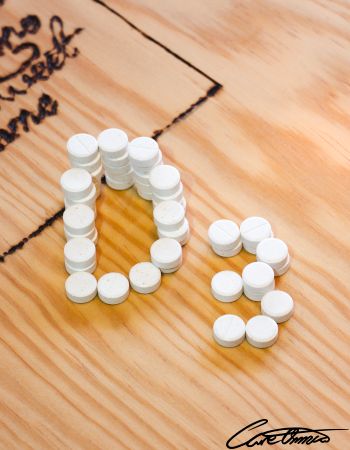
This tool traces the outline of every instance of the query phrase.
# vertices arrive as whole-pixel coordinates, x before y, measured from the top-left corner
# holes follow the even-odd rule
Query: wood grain
[[[61,219],[0,265],[0,449],[137,449],[223,449],[228,438],[239,429],[260,418],[269,418],[270,427],[303,426],[317,428],[349,428],[349,253],[350,249],[349,150],[350,137],[347,108],[350,98],[347,80],[349,68],[349,30],[344,20],[348,4],[340,2],[266,2],[263,8],[259,2],[110,2],[142,28],[224,84],[224,89],[158,139],[166,159],[180,168],[185,187],[192,238],[184,250],[184,264],[176,274],[163,276],[161,288],[153,295],[142,296],[132,292],[127,302],[112,308],[96,299],[87,305],[73,305],[64,296],[63,232]],[[295,298],[296,310],[292,319],[279,327],[279,340],[271,349],[257,350],[245,343],[234,349],[224,349],[215,344],[211,335],[213,321],[222,313],[237,313],[246,320],[259,312],[259,304],[243,297],[233,304],[218,303],[210,294],[210,279],[216,271],[232,268],[240,272],[254,257],[244,252],[235,258],[223,259],[212,253],[205,238],[210,221],[223,217],[238,221],[253,213],[271,220],[275,234],[287,242],[293,259],[291,270],[277,281],[277,287],[288,291]],[[133,188],[118,194],[105,186],[98,202],[97,226],[99,230],[97,278],[107,271],[128,272],[133,263],[149,259],[149,248],[155,237],[151,205],[138,198]],[[330,432],[331,441],[319,447],[336,450],[348,448],[348,432]],[[191,75],[165,52],[160,58],[162,70],[185,70],[185,79]],[[186,98],[207,88],[204,80],[198,89],[184,86],[179,108]],[[136,131],[148,129],[134,108],[130,113]],[[166,116],[172,110],[158,98]],[[137,106],[138,96],[130,93],[130,102]],[[115,111],[111,100],[106,101],[106,110]],[[65,67],[79,65],[80,56]],[[60,203],[60,195],[54,192],[53,199]]]
[[[60,175],[68,166],[65,144],[68,136],[83,130],[96,135],[105,128],[116,126],[124,129],[131,135],[151,135],[154,131],[164,127],[205,93],[212,83],[145,38],[119,18],[92,1],[85,2],[53,1],[48,4],[40,0],[10,0],[1,9],[1,25],[11,25],[17,28],[20,18],[36,13],[43,24],[38,34],[25,39],[39,44],[42,53],[52,47],[48,21],[54,15],[59,15],[64,22],[64,30],[68,35],[77,27],[84,27],[83,31],[72,40],[70,47],[77,47],[81,53],[75,58],[67,59],[63,69],[53,73],[49,80],[33,85],[25,96],[17,96],[15,103],[1,101],[1,129],[23,108],[29,110],[36,109],[37,100],[43,91],[59,101],[59,112],[57,116],[49,117],[38,126],[32,125],[29,133],[21,132],[22,136],[8,146],[1,156],[0,222],[2,229],[0,240],[0,254],[34,230],[62,206],[59,182]],[[21,55],[16,57],[7,49],[1,60],[7,61],[2,73],[10,73],[25,57]],[[17,87],[24,86],[17,79],[1,84],[1,93],[11,83]],[[14,44],[23,42],[13,38]]]

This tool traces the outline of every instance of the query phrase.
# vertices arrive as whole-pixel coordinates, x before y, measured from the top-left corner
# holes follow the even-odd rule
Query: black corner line
[[[186,110],[182,112],[178,115],[168,124],[164,128],[154,131],[151,137],[156,140],[166,131],[172,127],[176,123],[184,119],[198,107],[205,102],[211,97],[213,97],[223,86],[218,83],[213,86],[209,88],[205,96],[201,96],[196,102],[190,105]]]
[[[41,234],[41,232],[45,230],[48,227],[52,225],[57,219],[62,217],[64,212],[64,207],[57,212],[49,218],[35,230],[26,237],[24,238],[19,242],[11,247],[6,251],[2,254],[0,256],[0,263],[1,263],[5,262],[5,258],[10,255],[15,253],[17,250],[22,249],[27,242],[31,239]]]
[[[122,20],[133,29],[139,33],[145,38],[153,43],[157,45],[183,63],[212,82],[215,85],[222,86],[216,80],[206,73],[181,56],[162,43],[145,32],[132,22],[116,10],[107,4],[102,0],[91,0],[102,6]]]
[[[184,119],[197,108],[211,97],[213,97],[224,86],[198,68],[164,45],[143,31],[127,19],[118,12],[107,5],[101,0],[91,0],[104,7],[114,14],[116,15],[145,38],[162,48],[167,52],[212,82],[213,86],[208,89],[205,96],[201,96],[196,102],[192,104],[184,111],[171,120],[171,122],[161,129],[154,131],[151,137],[156,140],[166,131],[170,129],[176,123]],[[29,240],[39,235],[48,227],[53,225],[55,221],[62,217],[64,212],[64,208],[62,208],[49,218],[35,230],[16,244],[12,246],[0,256],[0,263],[4,263],[6,257],[13,254],[18,250],[22,249]],[[105,183],[105,178],[103,177],[102,182]]]
[[[159,130],[154,131],[151,137],[156,140],[166,131],[172,127],[176,123],[185,118],[199,106],[211,97],[212,97],[222,88],[222,84],[216,84],[207,91],[206,95],[201,97],[194,103],[188,108],[177,116],[168,124],[163,128]],[[5,262],[5,258],[10,255],[23,248],[26,243],[31,239],[39,235],[48,227],[52,225],[58,219],[62,217],[64,212],[64,207],[57,212],[49,218],[34,231],[24,238],[19,242],[11,247],[0,256],[0,263]],[[107,183],[104,176],[101,180],[103,184]]]

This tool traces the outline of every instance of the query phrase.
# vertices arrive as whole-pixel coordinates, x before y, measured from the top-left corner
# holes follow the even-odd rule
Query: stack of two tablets
[[[184,197],[184,190],[181,178],[180,173],[176,167],[169,165],[160,165],[152,169],[149,177],[152,193],[153,206],[156,207],[160,203],[166,201],[174,201],[180,203],[186,211],[186,201]]]
[[[97,141],[94,136],[86,133],[81,133],[73,135],[68,141],[67,144],[68,157],[72,167],[83,169],[90,173],[93,182],[96,188],[96,196],[99,196],[101,185],[101,179],[104,173],[100,154]]]
[[[188,242],[190,235],[190,230],[188,221],[185,215],[185,210],[181,203],[170,200],[159,203],[154,209],[153,213],[154,221],[157,227],[157,231],[159,238],[169,238],[174,239],[183,246]]]
[[[80,238],[75,238],[71,239],[65,244],[64,251],[64,257],[65,267],[68,273],[71,274],[78,272],[86,272],[91,273],[95,271],[96,267],[96,248],[92,240],[82,237]]]
[[[154,139],[146,137],[138,137],[131,141],[128,148],[130,161],[133,168],[135,185],[139,196],[146,200],[152,200],[152,191],[149,178],[151,172],[155,167],[163,164],[162,153],[157,143]]]
[[[64,195],[64,199],[65,207],[68,208],[75,205],[83,204],[91,208],[96,215],[96,202],[97,190],[91,175],[87,170],[79,168],[73,168],[64,172],[60,180],[61,187]]]
[[[211,245],[214,252],[218,255],[224,257],[231,257],[237,255],[241,251],[242,247],[242,243],[240,231],[239,227],[233,221],[224,219],[220,219],[212,223],[209,228],[208,233],[209,241]]]
[[[172,273],[177,271],[181,267],[182,263],[182,248],[180,244],[175,240],[170,238],[160,238],[151,245],[150,251],[152,264],[156,267],[163,273]]]
[[[77,204],[67,208],[64,212],[63,217],[64,231],[67,241],[71,239],[80,238],[86,238],[91,240],[95,245],[98,238],[98,233],[95,224],[95,215],[93,210],[89,206],[82,204]]]

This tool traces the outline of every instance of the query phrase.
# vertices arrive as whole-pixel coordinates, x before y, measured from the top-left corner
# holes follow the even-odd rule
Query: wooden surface
[[[92,1],[84,2],[84,7],[69,1],[51,1],[43,8],[43,0],[10,0],[1,8],[1,24],[17,26],[19,19],[35,12],[42,21],[41,29],[30,40],[40,45],[42,53],[51,47],[51,35],[48,24],[51,17],[56,14],[63,18],[65,33],[71,33],[77,26],[85,29],[72,40],[70,47],[77,47],[81,53],[75,58],[67,59],[64,69],[55,72],[49,80],[35,84],[25,96],[18,96],[15,102],[1,102],[1,128],[16,114],[20,108],[35,109],[38,98],[43,91],[59,102],[58,114],[54,117],[49,117],[38,126],[32,125],[32,132],[26,133],[7,147],[1,156],[2,170],[0,176],[2,186],[0,208],[2,231],[0,239],[0,253],[26,236],[60,208],[63,204],[59,183],[60,174],[69,167],[65,149],[66,137],[83,130],[97,135],[101,129],[117,125],[133,135],[140,134],[151,135],[154,131],[162,128],[206,91],[212,85],[209,81],[140,35],[119,18]],[[14,56],[8,49],[2,58],[7,64],[9,73],[25,56]],[[0,85],[2,94],[10,83],[6,82]],[[18,80],[10,81],[16,86],[23,86]],[[22,43],[19,39],[14,39],[14,43]]]
[[[1,25],[16,25],[26,14],[37,14],[42,22],[41,32],[31,38],[44,50],[50,46],[47,23],[54,13],[63,18],[67,33],[80,26],[85,28],[71,43],[81,51],[77,57],[66,61],[65,67],[12,103],[0,102],[1,128],[23,107],[33,108],[43,90],[59,101],[59,113],[34,126],[0,153],[2,190],[0,195],[1,251],[9,249],[63,206],[57,179],[67,164],[64,141],[79,129],[96,134],[104,127],[115,126],[126,129],[131,137],[165,128],[218,81],[225,87],[161,134],[158,140],[166,160],[180,168],[185,186],[192,237],[184,252],[184,264],[177,274],[163,276],[161,288],[153,295],[142,296],[132,293],[124,304],[112,308],[97,300],[85,305],[73,305],[64,296],[63,229],[60,218],[0,264],[0,448],[7,449],[222,449],[232,434],[257,419],[268,418],[270,428],[297,426],[316,428],[349,428],[349,189],[349,89],[350,46],[349,7],[346,2],[306,1],[228,2],[114,1],[108,2],[122,17],[93,1],[8,0],[0,9]],[[206,236],[208,225],[221,216],[238,222],[249,215],[262,215],[271,221],[276,235],[288,242],[293,260],[291,270],[277,281],[277,286],[290,292],[296,303],[295,317],[281,326],[278,342],[268,350],[257,350],[244,343],[236,349],[222,349],[212,341],[212,322],[222,313],[237,313],[246,320],[259,312],[259,304],[243,298],[233,304],[218,303],[210,296],[210,279],[216,271],[232,268],[239,271],[254,258],[246,253],[225,260],[211,253]],[[155,238],[151,204],[138,198],[133,189],[119,193],[104,187],[98,206],[97,226],[99,230],[97,278],[107,271],[128,272],[133,263],[149,258],[149,247]],[[347,449],[350,432],[330,432],[331,441],[313,448]],[[1,58],[11,68],[13,55],[7,51]]]

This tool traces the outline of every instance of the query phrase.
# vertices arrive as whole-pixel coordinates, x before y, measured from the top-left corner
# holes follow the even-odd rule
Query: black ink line
[[[49,218],[34,231],[31,233],[26,237],[16,244],[11,247],[1,255],[0,256],[0,263],[5,261],[5,257],[9,255],[14,254],[17,250],[22,249],[27,242],[31,239],[39,235],[48,227],[52,225],[59,218],[63,216],[64,208],[62,208],[52,216]]]
[[[178,122],[184,119],[198,107],[206,101],[211,97],[215,96],[218,91],[223,87],[219,84],[215,84],[215,85],[208,89],[206,95],[201,97],[194,103],[188,108],[177,116],[168,124],[163,128],[159,130],[154,131],[151,137],[156,140],[166,131]]]
[[[164,50],[171,55],[209,80],[214,84],[218,86],[222,87],[222,85],[209,75],[181,56],[162,43],[145,32],[132,22],[116,10],[111,7],[101,0],[91,0],[102,6],[118,17],[122,20],[133,29],[140,33],[143,37],[160,47]]]
[[[163,128],[154,132],[151,137],[157,140],[161,135],[173,125],[179,121],[182,120],[196,108],[210,97],[214,96],[224,86],[206,73],[159,41],[144,31],[124,16],[119,12],[108,5],[102,0],[91,0],[105,8],[123,21],[134,30],[141,34],[146,39],[155,44],[180,61],[213,83],[212,87],[208,89],[206,95],[200,98],[188,108],[177,116],[168,124]]]

